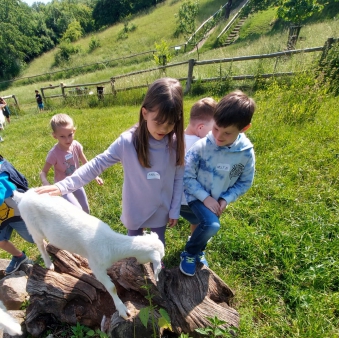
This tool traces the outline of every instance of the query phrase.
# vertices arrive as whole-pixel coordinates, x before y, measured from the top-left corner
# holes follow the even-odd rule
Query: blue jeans
[[[194,201],[189,203],[189,206],[199,220],[199,223],[196,229],[193,233],[190,239],[186,244],[185,251],[192,255],[196,255],[203,251],[207,244],[208,240],[216,234],[220,228],[220,224],[219,217],[215,214],[209,209],[199,200]]]
[[[166,226],[162,227],[156,228],[150,228],[150,231],[157,233],[159,238],[165,246],[165,236]],[[128,236],[138,236],[143,235],[143,228],[139,228],[138,230],[128,230]]]
[[[5,240],[9,241],[11,237],[13,230],[16,230],[19,235],[25,240],[30,243],[34,243],[32,236],[30,235],[24,222],[25,221],[14,221],[16,222],[11,222],[3,228],[0,232],[0,241],[4,241]]]
[[[195,224],[194,225],[199,223],[199,221],[195,214],[193,212],[188,205],[181,205],[180,213],[180,217],[181,216],[185,219],[191,224]]]

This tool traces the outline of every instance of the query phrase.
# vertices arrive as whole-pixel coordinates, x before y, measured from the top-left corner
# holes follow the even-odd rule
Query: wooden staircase
[[[248,17],[242,17],[237,24],[233,29],[229,35],[226,40],[223,44],[223,46],[227,46],[232,44],[233,43],[238,39],[239,35],[239,33],[240,29],[247,18]]]

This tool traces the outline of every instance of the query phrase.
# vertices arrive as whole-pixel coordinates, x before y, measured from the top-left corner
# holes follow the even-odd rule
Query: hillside
[[[98,71],[74,73],[71,77],[65,77],[65,73],[59,73],[42,82],[24,81],[15,82],[6,90],[0,95],[16,95],[23,110],[31,112],[35,111],[34,89],[50,85],[57,85],[61,82],[69,84],[76,84],[96,82],[109,80],[112,76],[155,67],[152,54],[150,53],[136,59],[126,57],[136,53],[154,50],[154,45],[164,39],[169,46],[182,45],[183,37],[177,38],[173,36],[176,26],[176,14],[183,0],[177,1],[167,1],[160,4],[154,9],[131,18],[130,24],[136,26],[135,30],[128,33],[127,39],[117,39],[124,25],[120,23],[94,35],[86,37],[73,44],[80,47],[81,51],[63,66],[68,69],[85,65],[102,62]],[[285,50],[288,34],[287,28],[277,23],[275,18],[276,14],[274,8],[266,11],[257,13],[248,17],[241,29],[239,39],[231,46],[220,48],[214,48],[214,41],[225,25],[224,20],[220,23],[201,49],[199,59],[204,60],[238,56],[270,53]],[[337,37],[339,30],[339,21],[335,19],[336,11],[332,11],[332,16],[328,15],[311,21],[302,27],[301,33],[302,41],[297,42],[297,48],[302,48],[322,46],[329,37]],[[222,71],[219,65],[201,68],[195,75],[196,78],[205,78],[207,74],[211,76],[218,76],[221,72],[225,74],[232,72],[232,74],[252,74],[257,72],[259,67],[266,68],[270,71],[276,67],[272,60],[264,63],[252,62],[240,63],[230,69],[230,65],[225,66]],[[62,69],[53,67],[54,57],[58,49],[57,48],[32,61],[22,75],[24,77],[53,72]],[[285,62],[278,62],[282,72],[289,67],[294,70],[301,70],[310,66],[319,53],[305,56],[291,58],[285,67]],[[224,1],[201,0],[199,4],[199,13],[197,27],[224,4]],[[177,55],[173,55],[171,62],[177,62],[193,58],[198,60],[198,53],[184,53],[182,48]],[[100,41],[101,46],[89,54],[88,50],[89,42],[94,38]],[[169,71],[168,76],[183,77],[187,76],[187,67],[183,67],[181,71]],[[126,81],[126,85],[136,84],[139,80],[135,78],[130,78]],[[150,82],[160,75],[156,72],[149,78],[145,78],[144,81]],[[113,59],[120,59],[113,63],[114,67],[108,67],[106,61]],[[239,3],[234,1],[234,7]],[[60,93],[59,89],[56,93]]]

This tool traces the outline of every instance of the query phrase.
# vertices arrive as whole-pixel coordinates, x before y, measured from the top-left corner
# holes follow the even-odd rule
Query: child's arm
[[[45,164],[41,172],[40,173],[40,177],[41,181],[44,186],[46,185],[50,185],[50,183],[47,179],[47,175],[49,171],[52,166],[52,165],[46,162],[45,163]]]
[[[240,196],[247,192],[252,185],[254,179],[255,167],[255,158],[253,149],[252,149],[248,160],[241,175],[238,178],[234,185],[230,187],[223,194],[219,197],[223,199],[229,204],[235,201]]]
[[[88,162],[88,161],[84,153],[82,152],[84,151],[81,151],[80,156],[79,155],[82,164],[84,164]],[[98,176],[95,178],[96,182],[100,185],[103,185],[104,181]]]
[[[183,184],[184,166],[176,166],[176,171],[174,179],[173,196],[172,198],[171,205],[169,213],[169,220],[168,224],[170,228],[174,227],[177,224],[180,212],[181,202],[183,190]]]

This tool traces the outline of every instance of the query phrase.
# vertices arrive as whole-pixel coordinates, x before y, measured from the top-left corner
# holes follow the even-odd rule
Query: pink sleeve
[[[50,150],[46,158],[46,162],[54,166],[55,165],[57,161],[56,156],[53,150],[54,148],[51,150]]]

